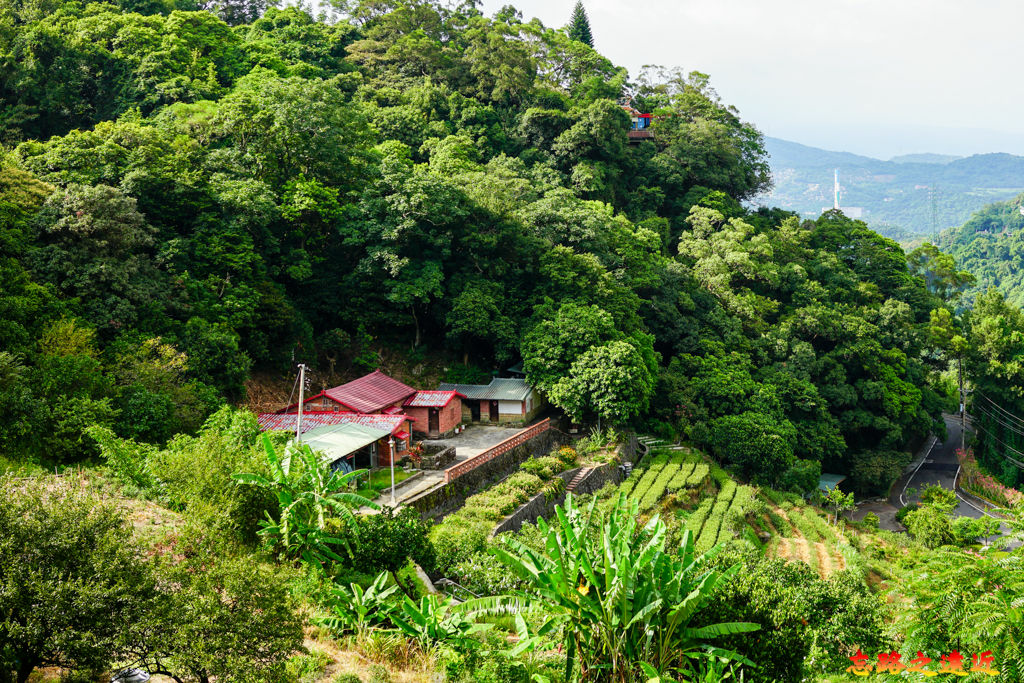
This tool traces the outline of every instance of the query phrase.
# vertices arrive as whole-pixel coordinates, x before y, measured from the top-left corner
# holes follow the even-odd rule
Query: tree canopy
[[[896,244],[837,214],[806,223],[780,210],[751,211],[742,205],[771,183],[762,135],[717,95],[706,74],[654,66],[632,76],[593,50],[582,5],[568,30],[549,28],[510,9],[486,17],[473,3],[337,2],[338,21],[325,22],[298,8],[267,8],[264,3],[162,1],[22,6],[4,15],[0,39],[0,139],[11,149],[0,158],[0,305],[5,313],[0,330],[0,442],[66,462],[97,453],[81,431],[91,423],[160,446],[176,432],[196,430],[221,401],[243,401],[251,373],[279,373],[298,360],[316,366],[368,368],[382,347],[491,371],[523,358],[529,380],[571,416],[680,432],[742,470],[775,482],[809,462],[859,476],[861,488],[882,487],[890,454],[935,427],[945,400],[934,386],[940,368],[929,315],[965,283],[941,252],[923,253],[912,273]],[[629,116],[619,103],[628,99],[652,116],[653,138],[631,145]]]

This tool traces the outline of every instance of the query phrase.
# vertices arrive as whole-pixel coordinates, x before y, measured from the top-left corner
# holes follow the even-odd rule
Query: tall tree
[[[570,22],[567,28],[569,36],[573,40],[581,42],[593,48],[594,42],[588,17],[583,6],[582,0],[578,0],[574,8]]]
[[[115,639],[127,624],[138,620],[138,604],[152,592],[153,584],[131,541],[130,526],[114,506],[102,503],[75,482],[71,486],[45,479],[19,480],[3,476],[0,486],[4,504],[0,509],[0,681],[24,683],[36,667],[49,666],[72,668],[102,667],[106,665]]]

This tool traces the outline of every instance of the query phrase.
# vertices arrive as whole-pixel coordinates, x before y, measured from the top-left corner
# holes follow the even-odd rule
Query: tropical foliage
[[[328,519],[334,519],[353,528],[357,523],[353,510],[363,506],[377,508],[376,504],[348,490],[364,471],[356,470],[346,473],[330,469],[307,444],[288,445],[283,455],[279,456],[269,436],[264,433],[262,440],[271,477],[250,473],[236,473],[231,476],[240,485],[255,486],[273,491],[277,498],[279,515],[276,519],[267,511],[259,533],[285,556],[301,558],[308,563],[344,559],[330,546],[339,545],[348,550],[349,543],[347,534],[335,535],[328,527]]]
[[[570,493],[564,505],[555,508],[556,519],[550,526],[541,518],[537,526],[544,539],[544,551],[538,552],[514,540],[493,551],[506,566],[527,584],[517,595],[543,611],[547,619],[537,632],[560,631],[565,644],[565,680],[633,681],[640,672],[653,670],[658,676],[694,675],[702,661],[722,657],[746,662],[740,655],[710,645],[706,642],[720,636],[756,630],[755,624],[736,622],[691,626],[692,617],[707,603],[719,582],[728,581],[740,565],[718,571],[707,568],[707,556],[694,553],[692,536],[687,532],[677,555],[665,551],[665,526],[656,515],[642,528],[637,525],[638,503],[622,494],[609,515],[596,512],[596,500],[584,508],[575,507]]]

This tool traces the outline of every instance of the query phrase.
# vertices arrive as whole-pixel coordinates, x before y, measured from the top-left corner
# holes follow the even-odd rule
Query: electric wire
[[[1000,416],[991,413],[978,405],[973,406],[973,410],[991,419],[1001,427],[1018,435],[1024,437],[1024,427],[1001,421]]]
[[[1019,423],[1024,428],[1024,418],[1021,418],[1015,415],[1001,406],[986,395],[980,392],[977,392],[980,396],[997,409],[1001,413]]]
[[[989,430],[983,428],[976,423],[973,423],[974,428],[988,435],[1004,448],[1024,458],[1024,452],[1022,452],[1005,443]],[[1000,456],[1007,460],[1019,468],[1024,470],[1024,462],[1018,460],[1004,453],[1000,453]]]

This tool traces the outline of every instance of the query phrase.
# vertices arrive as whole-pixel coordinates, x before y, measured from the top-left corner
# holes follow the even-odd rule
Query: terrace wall
[[[522,433],[459,465],[460,473],[438,488],[426,492],[406,502],[419,511],[423,518],[439,520],[463,506],[466,498],[502,479],[518,469],[522,462],[530,458],[546,455],[565,441],[561,432],[546,428],[536,432]],[[463,467],[468,463],[474,463],[473,467]]]
[[[554,513],[555,507],[565,501],[565,491],[550,499],[545,499],[545,494],[540,492],[500,522],[491,533],[492,536],[511,531],[518,531],[524,523],[535,523],[538,518],[550,518]],[[621,473],[617,466],[625,459],[624,453],[635,448],[637,438],[633,437],[617,449],[617,458],[612,462],[591,469],[582,480],[576,483],[574,495],[592,494],[610,482],[617,485],[621,483]],[[584,468],[576,468],[556,475],[568,484]]]

